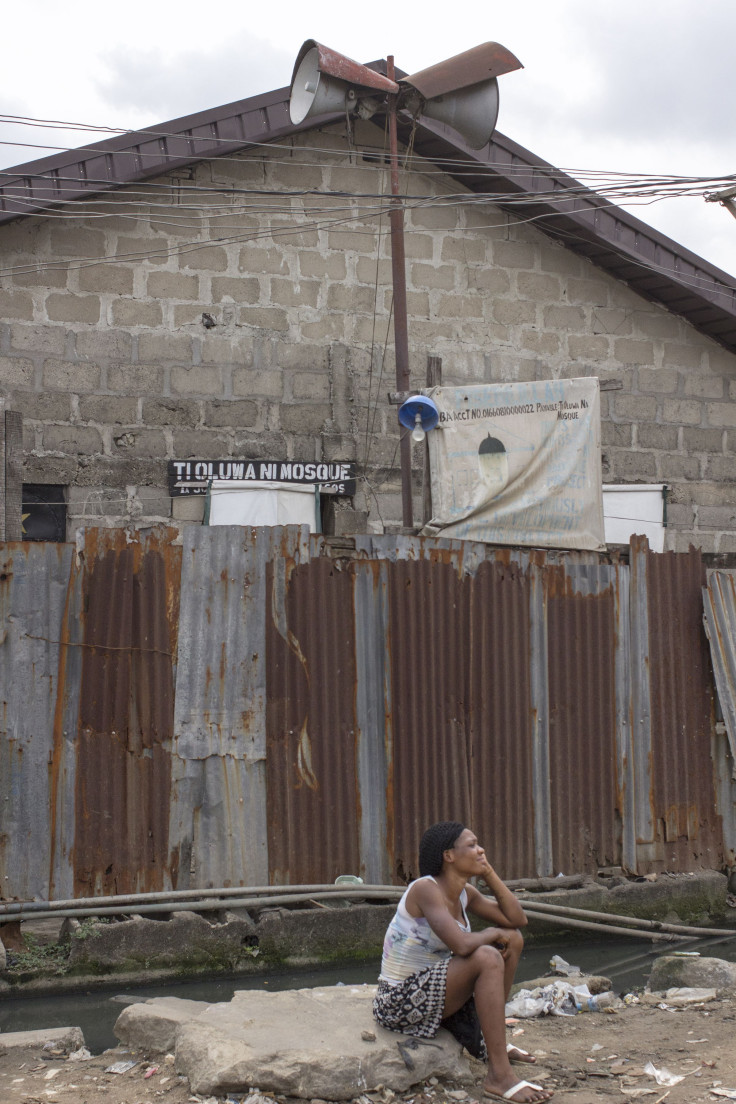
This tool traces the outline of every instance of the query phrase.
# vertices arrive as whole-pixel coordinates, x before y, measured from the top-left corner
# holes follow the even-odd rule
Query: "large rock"
[[[243,959],[250,960],[252,953],[251,943],[257,942],[253,921],[246,915],[225,914],[224,922],[214,921],[197,912],[182,911],[174,913],[169,920],[154,920],[141,916],[120,922],[96,925],[91,931],[77,932],[71,939],[70,963],[75,966],[83,965],[91,970],[144,969],[153,960],[158,967],[169,965],[237,969]]]
[[[36,1048],[41,1049],[48,1043],[53,1043],[56,1048],[68,1051],[75,1050],[84,1045],[84,1037],[81,1029],[77,1026],[11,1032],[0,1033],[0,1053],[4,1053],[9,1050],[23,1048]]]
[[[424,1040],[384,1030],[374,1020],[371,1012],[375,986],[334,987],[269,993],[257,991],[237,991],[231,1002],[211,1005],[202,1014],[179,1027],[176,1038],[176,1067],[189,1078],[192,1092],[205,1095],[244,1091],[251,1086],[283,1095],[326,1100],[349,1100],[380,1085],[399,1093],[432,1076],[470,1077],[470,1066],[459,1043],[443,1028],[434,1039]]]
[[[715,988],[720,995],[736,990],[736,963],[710,957],[693,957],[670,955],[660,957],[655,960],[649,980],[649,989],[658,992],[673,988],[689,987],[694,988]]]
[[[176,1031],[178,1027],[198,1016],[210,1006],[206,1002],[170,997],[151,999],[143,1003],[134,1003],[123,1010],[114,1027],[114,1033],[121,1042],[135,1049],[141,1049],[149,1053],[159,1053],[174,1052]]]

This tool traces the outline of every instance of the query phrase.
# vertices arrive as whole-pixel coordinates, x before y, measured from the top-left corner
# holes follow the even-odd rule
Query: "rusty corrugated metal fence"
[[[571,873],[618,865],[631,872],[721,868],[734,858],[733,764],[727,738],[715,723],[713,677],[702,617],[705,574],[699,553],[655,555],[640,538],[632,543],[628,565],[593,554],[494,549],[469,542],[366,536],[332,541],[299,528],[190,527],[183,531],[85,530],[75,545],[0,544],[0,897],[42,899],[169,888],[327,882],[342,873],[359,873],[369,882],[400,882],[416,874],[416,847],[423,828],[436,819],[458,818],[474,826],[506,878]]]

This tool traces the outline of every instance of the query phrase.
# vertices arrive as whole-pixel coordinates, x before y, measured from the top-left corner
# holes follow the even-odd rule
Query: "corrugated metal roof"
[[[704,624],[709,641],[716,685],[732,756],[736,765],[736,571],[712,570],[707,573],[707,584],[703,591],[704,607]]]
[[[448,158],[454,163],[450,174],[476,193],[512,194],[556,191],[557,198],[546,197],[523,209],[537,228],[625,282],[644,297],[659,302],[731,350],[736,350],[736,279],[590,190],[497,131],[483,151],[474,151],[450,128],[422,117],[415,134],[407,123],[399,121],[403,139],[412,138],[416,153],[445,167]],[[290,123],[288,109],[289,89],[285,88],[163,123],[155,129],[134,132],[5,170],[0,187],[0,223],[102,193],[134,181],[150,179],[193,164],[294,135],[342,119],[342,115],[327,116],[294,126]],[[385,73],[384,61],[371,66]],[[575,204],[564,194],[575,191]]]

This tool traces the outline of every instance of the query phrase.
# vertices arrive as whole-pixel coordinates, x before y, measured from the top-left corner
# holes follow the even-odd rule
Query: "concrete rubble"
[[[256,1085],[263,1091],[309,1099],[348,1100],[381,1086],[399,1093],[430,1077],[471,1078],[470,1064],[459,1043],[444,1029],[431,1041],[389,1032],[377,1025],[372,1015],[373,985],[329,987],[278,992],[237,991],[230,1002],[208,1005],[164,998],[130,1006],[122,1012],[115,1026],[116,1035],[125,1045],[167,1050],[174,1049],[177,1071],[187,1076],[193,1093],[215,1095]]]
[[[687,987],[708,989],[713,987],[719,996],[736,996],[736,963],[713,957],[681,955],[668,955],[657,958],[653,965],[649,981],[649,989],[656,992],[664,991],[673,988]]]

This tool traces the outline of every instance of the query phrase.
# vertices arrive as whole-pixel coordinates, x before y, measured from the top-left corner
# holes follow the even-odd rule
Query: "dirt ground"
[[[564,1104],[585,1104],[642,1101],[647,1104],[697,1104],[729,1099],[724,1090],[736,1090],[736,1001],[722,999],[694,1008],[671,1011],[639,1004],[614,1013],[584,1013],[574,1017],[549,1017],[521,1021],[509,1026],[509,1038],[537,1056],[536,1068],[518,1064],[519,1076],[541,1081]],[[89,1104],[103,1099],[109,1104],[176,1104],[215,1099],[191,1095],[186,1081],[176,1075],[172,1056],[147,1060],[145,1054],[116,1049],[85,1062],[40,1049],[0,1053],[0,1104]],[[363,1104],[472,1104],[479,1099],[482,1067],[476,1063],[477,1083],[437,1083],[418,1086],[401,1099],[384,1091],[357,1098]],[[673,1086],[660,1085],[643,1070],[648,1062],[685,1079]],[[109,1066],[125,1060],[137,1063],[125,1073],[106,1072]],[[249,1095],[241,1092],[216,1099],[238,1101]]]

